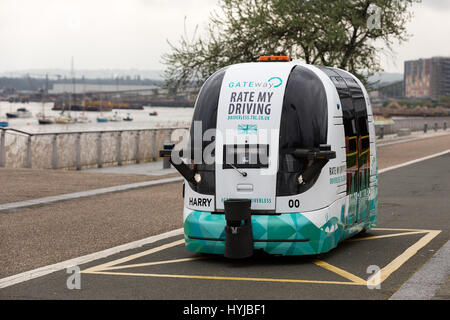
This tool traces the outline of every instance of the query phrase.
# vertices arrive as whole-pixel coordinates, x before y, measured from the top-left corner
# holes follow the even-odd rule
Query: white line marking
[[[171,237],[183,234],[184,230],[181,228],[141,240],[133,242],[95,253],[47,266],[25,272],[5,278],[0,279],[0,289],[39,277],[71,267],[79,265],[103,258],[122,251],[138,248],[138,247]],[[398,165],[380,170],[378,173],[382,173],[399,168],[422,161],[437,157],[449,153],[450,149],[449,150],[411,161]]]
[[[130,190],[140,188],[155,186],[171,183],[179,182],[185,180],[181,177],[171,177],[173,178],[168,178],[149,181],[135,183],[122,185],[79,192],[58,195],[23,201],[3,204],[0,204],[0,212],[12,210],[27,207],[52,203],[61,201],[70,200],[89,197],[101,195],[110,193]]]
[[[46,266],[36,269],[0,279],[0,289],[29,280],[47,275],[52,273],[58,271],[75,266],[77,266],[109,256],[124,251],[141,247],[148,244],[154,243],[154,242],[183,234],[184,230],[181,228],[158,235],[153,236],[140,240],[132,242],[101,251],[58,263]]]
[[[450,149],[447,150],[439,153],[438,153],[424,157],[410,161],[397,165],[382,169],[377,172],[380,174],[386,172],[403,167],[420,162],[434,158],[450,153]]]

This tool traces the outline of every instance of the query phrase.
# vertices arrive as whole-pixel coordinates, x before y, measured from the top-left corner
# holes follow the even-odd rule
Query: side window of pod
[[[307,155],[294,154],[294,150],[301,150],[307,153],[312,150],[317,150],[318,153],[321,145],[326,145],[327,141],[328,117],[328,106],[325,88],[320,78],[312,71],[302,66],[296,66],[292,70],[287,82],[284,97],[280,125],[279,154],[279,168],[277,176],[277,196],[297,195],[304,192],[313,186],[321,171],[313,170],[308,170],[312,166],[316,167],[314,159],[307,159]],[[307,171],[313,174],[308,176],[309,182],[304,184],[303,175]]]

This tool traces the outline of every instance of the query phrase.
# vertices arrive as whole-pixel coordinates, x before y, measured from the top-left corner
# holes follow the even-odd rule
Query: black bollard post
[[[226,223],[225,232],[225,249],[224,256],[228,258],[240,259],[249,257],[253,255],[253,240],[251,218],[251,199],[229,199],[224,201]]]
[[[170,157],[164,157],[163,160],[163,169],[169,169],[171,166],[170,161]],[[173,150],[174,146],[175,145],[169,142],[165,142],[163,148],[166,150]]]
[[[427,133],[428,125],[429,124],[424,124],[424,133]]]
[[[380,130],[379,138],[382,139],[384,138],[384,126],[382,126],[381,125]]]

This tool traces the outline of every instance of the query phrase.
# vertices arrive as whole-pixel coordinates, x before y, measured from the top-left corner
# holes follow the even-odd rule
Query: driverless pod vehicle
[[[186,248],[190,251],[225,255],[230,258],[243,258],[251,256],[254,250],[262,250],[270,254],[283,255],[310,255],[328,252],[345,239],[377,225],[377,194],[378,174],[374,122],[369,97],[362,83],[353,75],[340,69],[310,65],[282,56],[260,57],[259,62],[231,65],[216,72],[204,83],[197,98],[187,147],[183,149],[166,147],[160,152],[160,156],[171,157],[170,161],[186,180],[183,187],[184,203],[184,227]]]

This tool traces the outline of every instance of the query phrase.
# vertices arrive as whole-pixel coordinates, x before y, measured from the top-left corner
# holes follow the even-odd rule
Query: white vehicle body
[[[368,94],[360,81],[353,75],[343,70],[309,65],[296,61],[283,62],[261,62],[232,65],[217,72],[206,81],[197,99],[193,122],[202,121],[201,135],[194,135],[194,123],[191,130],[191,144],[201,143],[199,148],[203,153],[214,149],[215,162],[205,165],[200,163],[195,166],[198,182],[185,180],[184,207],[185,238],[188,250],[223,254],[226,245],[224,229],[226,225],[224,202],[228,199],[250,199],[253,247],[270,253],[290,255],[313,254],[329,251],[341,241],[364,229],[370,229],[377,224],[377,159],[373,116]],[[298,158],[298,154],[325,147],[336,156],[325,161],[320,155],[314,159]],[[322,167],[309,181],[302,181],[309,167],[322,160]],[[205,135],[207,129],[216,129],[214,141]],[[260,161],[266,154],[268,161]]]

